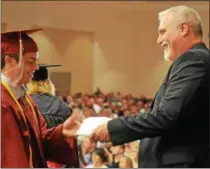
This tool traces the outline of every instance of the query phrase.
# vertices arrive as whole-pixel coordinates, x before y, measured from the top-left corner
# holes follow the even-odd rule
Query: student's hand
[[[74,109],[72,114],[63,124],[63,129],[62,134],[63,132],[64,137],[69,137],[76,136],[76,133],[79,128],[81,124],[79,112]]]

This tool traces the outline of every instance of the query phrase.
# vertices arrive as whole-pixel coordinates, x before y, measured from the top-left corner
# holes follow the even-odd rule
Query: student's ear
[[[7,54],[4,59],[5,61],[5,65],[8,64],[10,64],[12,62],[11,57],[10,58]]]

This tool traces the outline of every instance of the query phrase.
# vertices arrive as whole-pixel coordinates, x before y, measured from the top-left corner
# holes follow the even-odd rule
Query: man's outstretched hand
[[[76,133],[79,128],[81,124],[79,112],[75,109],[74,109],[72,114],[63,124],[63,128],[62,133],[64,136],[65,137],[69,137],[76,136]]]

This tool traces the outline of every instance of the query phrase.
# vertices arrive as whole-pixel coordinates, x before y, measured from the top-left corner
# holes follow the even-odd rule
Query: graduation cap
[[[28,35],[41,30],[43,29],[30,29],[26,30],[20,30],[16,31],[6,32],[1,33],[1,57],[12,54],[19,54],[21,58],[21,55],[26,53],[29,52],[38,52],[37,43],[36,45],[35,41]]]
[[[32,80],[35,81],[43,81],[48,79],[49,75],[47,67],[48,68],[55,67],[59,67],[62,65],[56,64],[39,64],[39,69],[34,72]]]

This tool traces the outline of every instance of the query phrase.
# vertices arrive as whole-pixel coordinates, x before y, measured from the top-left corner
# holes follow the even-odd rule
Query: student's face
[[[22,83],[25,84],[29,83],[31,80],[34,72],[38,69],[37,60],[38,56],[37,58],[37,53],[26,53],[23,58],[24,73],[23,74]]]
[[[38,69],[38,65],[37,63],[38,57],[37,53],[33,52],[29,53],[24,54],[22,60],[21,59],[20,64],[13,58],[11,58],[7,57],[6,65],[4,65],[8,68],[8,72],[10,72],[10,76],[12,81],[17,81],[18,84],[26,84],[30,82],[32,78],[34,72]]]

